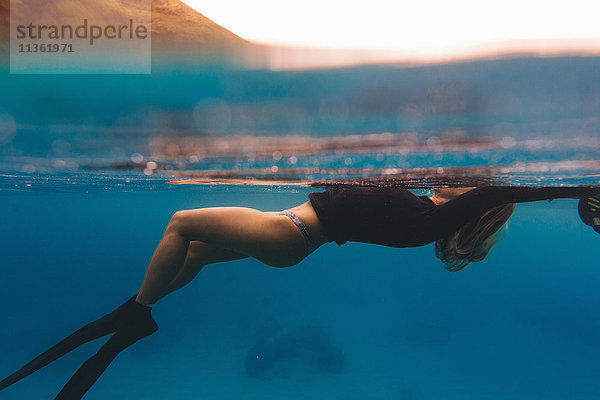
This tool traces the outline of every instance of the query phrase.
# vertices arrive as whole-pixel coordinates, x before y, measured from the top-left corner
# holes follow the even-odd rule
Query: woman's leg
[[[158,247],[153,256],[141,289],[137,297],[138,302],[145,304],[152,304],[166,294],[184,265],[191,242],[198,241],[232,252],[244,257],[254,257],[270,266],[283,267],[295,265],[308,254],[305,240],[301,232],[287,216],[263,212],[249,208],[233,207],[219,207],[179,211],[172,218]]]
[[[155,332],[158,328],[151,315],[151,308],[143,305],[153,303],[162,296],[189,283],[205,264],[253,256],[269,265],[281,267],[293,265],[302,260],[308,253],[306,241],[298,228],[287,216],[241,208],[212,208],[177,212],[171,219],[164,236],[152,259],[145,279],[136,301],[132,298],[109,314],[84,326],[4,380],[0,381],[0,390],[4,389],[85,343],[112,334],[107,343],[93,356],[84,363],[63,389],[56,399],[81,398],[119,353],[137,341]],[[317,220],[308,213],[301,216],[306,221]],[[315,224],[309,224],[317,234],[321,229]],[[318,235],[319,244],[325,243],[325,238]]]
[[[172,292],[181,288],[191,282],[204,266],[210,264],[237,260],[245,258],[248,256],[228,250],[217,247],[203,242],[193,241],[189,245],[185,261],[182,267],[174,279],[169,284],[162,297],[166,296]]]

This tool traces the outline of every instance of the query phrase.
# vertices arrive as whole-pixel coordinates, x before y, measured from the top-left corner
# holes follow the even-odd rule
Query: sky
[[[222,26],[248,40],[262,43],[343,48],[392,50],[423,55],[436,54],[500,43],[506,46],[516,43],[541,43],[559,40],[565,45],[567,39],[585,39],[585,43],[600,50],[600,25],[598,21],[599,0],[410,0],[374,0],[364,1],[342,0],[183,0],[187,4]]]

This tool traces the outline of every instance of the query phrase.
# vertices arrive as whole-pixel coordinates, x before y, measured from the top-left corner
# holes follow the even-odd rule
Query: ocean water
[[[374,66],[322,71],[242,71],[225,68],[161,72],[146,76],[12,76],[0,72],[0,305],[0,380],[76,329],[116,308],[138,290],[152,255],[172,214],[181,209],[220,206],[244,206],[272,212],[307,202],[307,194],[328,185],[384,184],[407,187],[426,194],[436,185],[495,183],[522,185],[597,185],[600,181],[600,57],[565,57],[561,58],[496,60],[421,67]],[[357,243],[326,244],[295,267],[277,269],[251,259],[206,266],[191,284],[161,301],[153,312],[160,331],[122,352],[84,399],[342,399],[346,400],[519,399],[598,399],[600,390],[596,372],[600,349],[598,234],[579,220],[576,199],[518,205],[503,239],[484,260],[456,273],[446,272],[431,245],[407,250]],[[52,399],[86,358],[100,347],[102,339],[82,347],[0,393],[0,399]]]
[[[413,249],[396,249],[364,244],[326,244],[295,267],[278,269],[250,259],[206,266],[193,283],[159,302],[154,312],[160,331],[123,352],[87,394],[86,399],[126,398],[243,399],[593,399],[600,395],[595,366],[600,355],[598,314],[600,275],[597,258],[599,235],[579,221],[576,199],[518,205],[505,237],[482,263],[474,263],[458,273],[447,272],[435,257],[432,245]],[[291,186],[205,185],[170,185],[165,178],[130,173],[125,175],[55,176],[53,183],[35,184],[48,176],[2,175],[0,197],[2,216],[2,325],[0,332],[0,375],[5,376],[80,326],[108,312],[135,293],[171,214],[180,209],[214,206],[246,206],[266,210],[281,210],[303,202],[314,188]],[[52,399],[82,362],[99,348],[101,339],[79,349],[2,392],[2,399]],[[271,357],[268,365],[257,364],[252,358],[256,350]]]

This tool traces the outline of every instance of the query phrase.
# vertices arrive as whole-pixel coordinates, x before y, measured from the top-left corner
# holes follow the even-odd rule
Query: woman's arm
[[[545,187],[539,188],[499,186],[488,186],[470,190],[459,196],[436,207],[422,221],[422,231],[433,235],[430,239],[434,237],[439,238],[456,231],[467,222],[476,220],[488,211],[498,206],[511,203],[520,203],[554,199],[559,198],[583,198],[600,193],[600,187]]]
[[[457,197],[471,190],[475,189],[475,187],[462,187],[460,188],[438,188],[434,189],[434,196],[429,197],[435,205],[440,205],[452,200]]]

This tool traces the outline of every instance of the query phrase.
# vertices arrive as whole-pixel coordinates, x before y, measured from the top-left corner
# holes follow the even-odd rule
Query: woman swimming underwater
[[[153,256],[140,291],[117,309],[101,318],[86,325],[0,382],[0,390],[4,389],[83,344],[108,335],[112,335],[96,354],[83,364],[59,393],[55,399],[80,399],[120,352],[137,341],[154,333],[158,328],[151,315],[152,306],[161,298],[191,282],[205,265],[251,257],[273,267],[287,267],[295,265],[326,242],[335,242],[339,245],[352,241],[402,248],[423,246],[435,242],[436,253],[448,270],[457,271],[469,263],[483,260],[495,242],[495,235],[511,216],[516,203],[565,198],[582,198],[600,195],[600,187],[586,187],[534,188],[499,186],[436,190],[433,197],[417,196],[405,188],[357,187],[310,193],[308,202],[281,212],[266,212],[240,207],[220,207],[178,211],[173,215]]]

